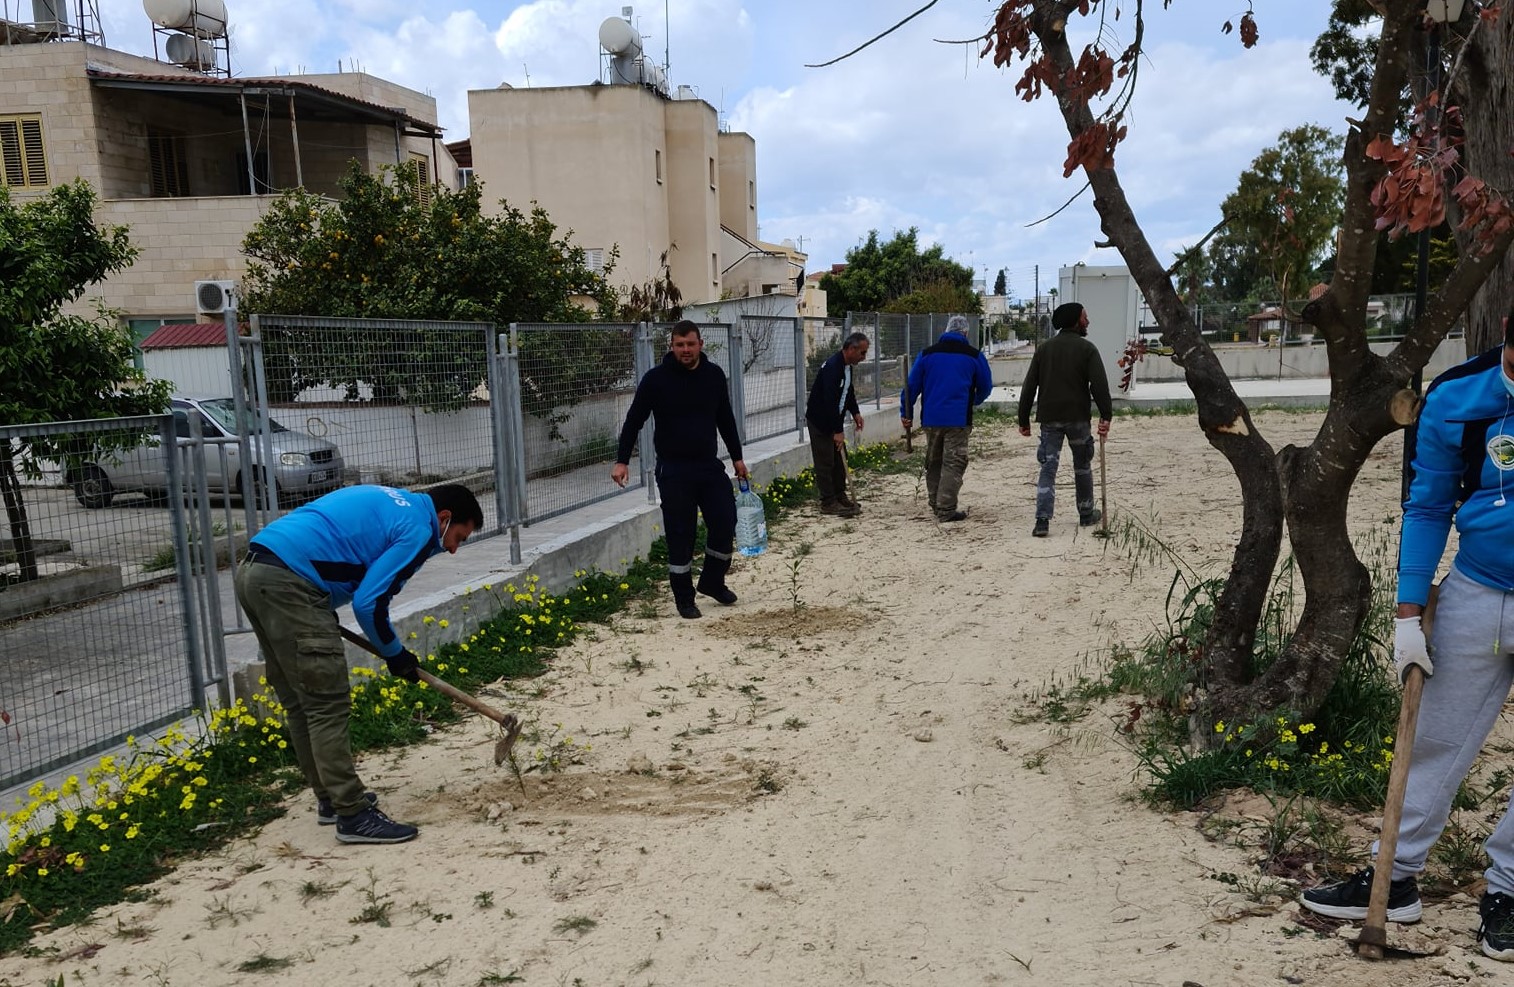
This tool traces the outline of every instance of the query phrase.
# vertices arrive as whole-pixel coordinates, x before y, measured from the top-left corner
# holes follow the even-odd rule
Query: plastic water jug
[[[764,553],[767,545],[767,535],[764,504],[759,495],[752,490],[748,480],[742,477],[739,481],[739,491],[736,497],[736,546],[741,555],[754,556]]]

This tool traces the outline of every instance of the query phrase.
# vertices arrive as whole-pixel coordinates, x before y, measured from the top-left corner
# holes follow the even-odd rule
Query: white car
[[[141,492],[158,499],[167,498],[168,478],[163,451],[157,439],[151,439],[138,447],[71,467],[66,477],[79,503],[86,508],[106,508],[118,493]],[[271,440],[274,475],[281,503],[318,496],[342,485],[344,463],[339,449],[329,441],[289,430],[273,420]],[[233,438],[238,435],[234,400],[228,397],[174,397],[170,403],[178,437],[190,436],[190,415],[199,414],[203,435],[208,439]],[[208,444],[203,448],[208,490],[237,496],[242,488],[242,469],[239,464],[240,450],[236,443],[220,446]],[[261,491],[267,482],[259,443],[254,442],[251,451],[255,489]],[[220,448],[224,448],[226,468],[222,468]]]

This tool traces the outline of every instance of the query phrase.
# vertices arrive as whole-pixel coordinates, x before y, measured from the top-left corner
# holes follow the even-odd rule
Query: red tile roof
[[[223,323],[216,322],[194,323],[164,324],[145,338],[139,345],[141,350],[174,348],[226,346],[226,331]]]

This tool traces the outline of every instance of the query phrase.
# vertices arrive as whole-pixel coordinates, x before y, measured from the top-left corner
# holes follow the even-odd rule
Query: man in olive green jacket
[[[1051,317],[1058,334],[1040,346],[1034,354],[1021,391],[1018,413],[1019,432],[1029,438],[1032,405],[1041,431],[1036,455],[1040,466],[1036,495],[1036,520],[1032,535],[1046,538],[1055,503],[1055,481],[1064,437],[1073,454],[1075,497],[1081,526],[1097,524],[1102,516],[1095,504],[1091,463],[1094,449],[1090,404],[1097,404],[1100,416],[1097,433],[1101,440],[1107,435],[1112,417],[1112,404],[1104,366],[1096,346],[1086,338],[1089,321],[1085,307],[1075,302],[1058,306]]]

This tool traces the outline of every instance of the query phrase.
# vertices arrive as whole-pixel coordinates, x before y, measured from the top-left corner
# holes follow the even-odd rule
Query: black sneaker
[[[1102,512],[1098,509],[1094,509],[1090,514],[1080,516],[1080,525],[1086,527],[1096,525],[1102,518]]]
[[[1490,892],[1483,895],[1480,902],[1480,911],[1482,922],[1477,934],[1483,953],[1492,959],[1508,962],[1514,961],[1514,895]]]
[[[317,808],[317,821],[319,825],[333,825],[337,823],[338,817],[329,798],[319,798]],[[378,797],[376,793],[369,791],[362,794],[369,807],[377,805]]]
[[[1047,537],[1049,534],[1049,518],[1038,517],[1035,522],[1032,532],[1033,537]]]
[[[947,513],[937,513],[937,519],[939,523],[957,523],[965,520],[968,516],[967,511],[957,510]]]
[[[415,838],[419,830],[411,825],[394,822],[376,807],[370,807],[352,815],[338,816],[336,824],[336,839],[342,843],[392,844],[406,842]]]
[[[697,619],[702,617],[702,614],[698,607],[693,601],[686,602],[679,602],[675,601],[676,608],[679,616],[685,619]]]
[[[1316,887],[1305,891],[1300,899],[1303,906],[1314,912],[1331,918],[1361,920],[1367,917],[1374,868],[1367,867],[1343,882]],[[1386,920],[1406,924],[1418,922],[1422,915],[1422,905],[1415,877],[1410,877],[1390,882]]]

